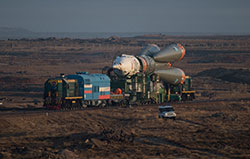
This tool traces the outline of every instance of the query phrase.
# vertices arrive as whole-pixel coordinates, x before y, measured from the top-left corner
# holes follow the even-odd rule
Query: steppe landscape
[[[117,158],[250,158],[250,43],[250,36],[169,36],[161,34],[148,35],[126,38],[117,37],[88,39],[53,38],[39,39],[12,39],[0,41],[0,126],[0,158]],[[145,45],[155,43],[162,48],[171,43],[180,43],[186,48],[186,54],[183,60],[172,65],[183,69],[185,73],[193,78],[193,87],[196,92],[196,100],[187,102],[172,102],[177,114],[177,120],[158,120],[158,105],[124,107],[91,108],[82,110],[62,111],[51,111],[43,109],[43,84],[50,77],[58,76],[62,73],[71,74],[81,71],[87,71],[91,73],[101,73],[103,66],[111,66],[115,57],[122,54],[131,54],[136,55]]]

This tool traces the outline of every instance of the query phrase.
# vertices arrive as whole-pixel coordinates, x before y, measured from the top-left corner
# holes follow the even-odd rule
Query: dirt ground
[[[131,38],[125,38],[111,37],[107,39],[58,39],[52,38],[42,39],[0,40],[0,158],[114,158],[250,158],[250,90],[248,78],[250,63],[250,36],[183,36],[148,35]],[[137,54],[147,43],[155,43],[162,48],[173,42],[180,42],[186,49],[186,55],[182,61],[174,63],[173,66],[183,69],[186,74],[193,77],[193,86],[197,93],[197,100],[189,102],[172,103],[177,113],[177,120],[166,120],[158,119],[157,105],[131,107],[127,108],[119,107],[110,107],[102,109],[92,108],[83,110],[63,111],[46,111],[42,110],[43,83],[50,77],[56,76],[61,73],[70,74],[81,71],[87,71],[91,73],[100,73],[104,66],[110,66],[114,58],[122,53],[131,54]]]

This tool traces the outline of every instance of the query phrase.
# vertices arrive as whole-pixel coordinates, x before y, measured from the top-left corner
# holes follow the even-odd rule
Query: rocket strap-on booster
[[[113,68],[115,73],[120,76],[131,76],[135,75],[140,72],[142,72],[146,74],[150,74],[153,73],[159,75],[160,79],[170,84],[177,85],[177,84],[181,84],[184,82],[185,78],[185,74],[181,69],[177,68],[171,67],[171,63],[182,60],[182,59],[185,55],[185,50],[183,46],[179,44],[173,44],[169,45],[162,50],[156,45],[155,44],[151,44],[146,47],[140,52],[139,56],[129,55],[123,54],[115,59],[113,63]]]

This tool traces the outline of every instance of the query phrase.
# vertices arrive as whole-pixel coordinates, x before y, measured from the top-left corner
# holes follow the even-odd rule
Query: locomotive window
[[[105,92],[100,92],[100,95],[105,95]]]
[[[99,92],[99,86],[93,86],[93,92]]]

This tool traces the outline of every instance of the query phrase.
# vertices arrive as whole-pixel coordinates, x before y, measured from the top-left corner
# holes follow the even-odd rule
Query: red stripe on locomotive
[[[110,99],[110,95],[99,95],[99,99]]]
[[[92,91],[90,90],[85,90],[84,93],[92,93]]]

